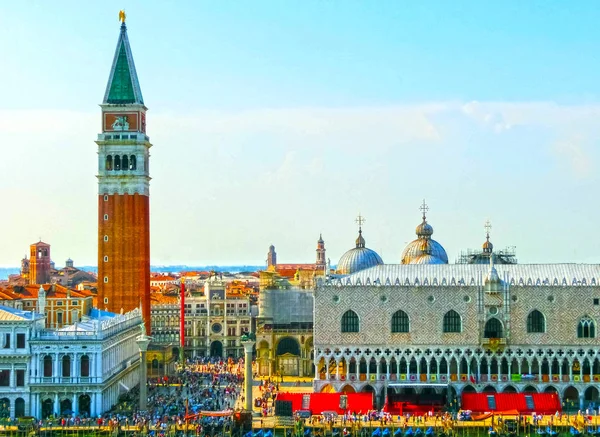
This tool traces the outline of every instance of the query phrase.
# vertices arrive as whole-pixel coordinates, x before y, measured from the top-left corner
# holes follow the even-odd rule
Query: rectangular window
[[[104,241],[107,242],[108,242],[108,236],[106,235],[104,235]]]
[[[17,369],[16,372],[16,386],[19,387],[23,387],[25,384],[25,370],[23,369]]]
[[[57,317],[57,323],[59,326],[63,324],[63,314],[62,312],[58,312],[56,313]]]
[[[108,283],[108,278],[106,275],[104,278],[104,283]]]
[[[593,304],[596,305],[600,305],[600,299],[598,298],[594,298],[593,300]]]
[[[104,214],[104,219],[105,221],[108,220],[108,214]]]
[[[10,370],[0,370],[0,386],[4,387],[8,387],[10,384]]]
[[[63,302],[61,301],[57,301],[57,306],[62,306],[63,304]]]
[[[4,335],[3,348],[5,349],[9,349],[10,347],[10,333],[5,333]]]
[[[108,304],[109,301],[108,298],[104,298],[104,304]]]
[[[104,195],[104,201],[108,201],[108,195]]]
[[[78,300],[73,300],[72,303],[72,305],[78,305]]]
[[[108,262],[108,258],[109,260],[108,256],[104,256],[104,262]]]
[[[16,339],[17,345],[15,346],[19,349],[23,349],[27,346],[25,346],[26,341],[25,334],[23,333],[17,333],[16,335]]]

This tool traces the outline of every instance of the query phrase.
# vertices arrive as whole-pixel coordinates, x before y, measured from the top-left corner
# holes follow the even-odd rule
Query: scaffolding
[[[456,264],[489,264],[490,253],[485,253],[480,249],[478,250],[468,249],[461,252],[456,260]],[[492,252],[494,264],[517,264],[516,250],[516,246],[509,246],[502,250],[495,250]]]

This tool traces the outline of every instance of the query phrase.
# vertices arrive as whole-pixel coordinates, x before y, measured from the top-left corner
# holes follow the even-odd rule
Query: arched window
[[[70,377],[71,375],[71,360],[69,356],[65,354],[62,359],[62,376],[65,377]]]
[[[579,322],[577,329],[577,338],[595,338],[595,324],[593,320],[588,316],[584,316]]]
[[[119,155],[115,155],[114,160],[114,168],[116,171],[121,170],[121,160]]]
[[[490,318],[486,323],[484,329],[484,338],[502,338],[503,334],[503,326],[501,322],[496,318]]]
[[[123,154],[121,163],[122,165],[122,169],[125,170],[129,170],[129,168],[128,155],[124,155]]]
[[[53,375],[53,361],[51,356],[50,355],[46,355],[43,360],[43,376],[46,377],[52,377]]]
[[[129,169],[132,170],[136,170],[136,157],[135,155],[131,155],[129,161]]]
[[[444,315],[443,322],[443,333],[460,333],[462,330],[461,316],[454,310],[450,310]]]
[[[106,158],[105,165],[105,169],[108,171],[112,171],[113,169],[113,160],[112,155],[107,155]]]
[[[534,311],[530,312],[527,318],[527,333],[544,333],[546,329],[545,324],[545,317],[541,312],[537,310],[532,310]]]
[[[341,321],[341,333],[355,333],[359,332],[359,319],[357,314],[351,310],[347,310],[343,315]]]
[[[89,377],[90,369],[90,361],[88,356],[86,355],[85,355],[81,357],[80,366],[80,376],[83,377]]]
[[[391,333],[409,333],[409,320],[408,316],[404,311],[398,310],[392,315],[391,326]]]

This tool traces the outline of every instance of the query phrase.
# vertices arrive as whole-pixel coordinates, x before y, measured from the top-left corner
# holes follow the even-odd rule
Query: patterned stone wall
[[[485,321],[494,316],[503,322],[506,340],[510,343],[524,345],[597,345],[597,338],[583,339],[577,337],[577,324],[584,315],[590,316],[597,323],[600,319],[600,305],[593,305],[593,298],[600,298],[600,286],[508,286],[498,293],[486,293],[481,286],[346,286],[326,285],[318,288],[315,294],[315,343],[317,347],[335,344],[354,345],[395,345],[400,344],[423,345],[464,345],[481,343]],[[400,309],[407,313],[410,320],[410,334],[391,334],[391,314]],[[462,316],[462,333],[442,333],[443,314],[452,309]],[[546,332],[538,334],[527,333],[527,317],[533,309],[542,312],[546,320]],[[348,310],[353,310],[358,314],[360,322],[360,333],[341,333],[341,317]]]

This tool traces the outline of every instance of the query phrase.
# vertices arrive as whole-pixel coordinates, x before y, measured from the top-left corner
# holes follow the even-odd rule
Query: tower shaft
[[[151,143],[146,134],[146,112],[128,40],[126,27],[123,22],[102,106],[102,130],[96,142],[98,146],[98,307],[116,313],[130,311],[141,306],[147,333],[150,333],[150,276],[149,161]]]

